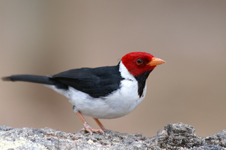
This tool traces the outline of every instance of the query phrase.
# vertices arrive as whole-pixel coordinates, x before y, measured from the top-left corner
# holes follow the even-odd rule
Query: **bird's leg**
[[[81,119],[84,125],[84,128],[81,130],[86,131],[87,131],[91,134],[94,132],[99,132],[104,134],[104,133],[102,129],[93,129],[85,120],[81,113],[82,112],[77,112],[79,113],[76,113],[80,119]]]
[[[93,118],[102,130],[105,130],[105,128],[101,122],[96,118]]]

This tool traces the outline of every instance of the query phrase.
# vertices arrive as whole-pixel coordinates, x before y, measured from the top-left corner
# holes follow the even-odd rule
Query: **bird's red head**
[[[122,57],[121,61],[132,75],[137,76],[141,75],[147,71],[151,71],[158,65],[159,65],[166,62],[165,61],[161,59],[157,58],[150,54],[145,52],[131,52]]]

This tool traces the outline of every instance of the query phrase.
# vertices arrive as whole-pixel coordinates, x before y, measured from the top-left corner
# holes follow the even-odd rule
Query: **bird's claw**
[[[86,121],[84,124],[84,128],[80,129],[83,131],[88,131],[90,134],[91,136],[93,132],[98,132],[104,134],[104,131],[101,129],[93,129]]]

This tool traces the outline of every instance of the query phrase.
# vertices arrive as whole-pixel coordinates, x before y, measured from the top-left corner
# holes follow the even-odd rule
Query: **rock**
[[[162,138],[158,141],[159,145],[158,146],[162,147],[160,148],[174,149],[177,147],[182,147],[191,148],[197,146],[201,146],[202,144],[202,139],[201,137],[197,137],[195,130],[191,125],[187,125],[182,123],[179,123],[175,124],[169,124],[165,126],[163,131],[167,133],[164,133],[164,136],[160,136],[158,137],[164,137],[165,140],[162,140]]]
[[[195,132],[195,129],[190,125],[185,124],[181,123],[172,123],[165,126],[164,129],[158,131],[157,136],[153,137],[145,137],[140,133],[133,134],[114,132],[116,131],[106,130],[104,131],[104,135],[99,133],[94,133],[91,135],[88,133],[82,131],[78,131],[74,133],[67,133],[60,131],[48,128],[41,129],[27,128],[13,128],[6,126],[0,126],[0,150],[13,150],[15,149],[20,150],[24,149],[33,150],[47,150],[70,149],[74,150],[79,149],[117,149],[121,150],[128,149],[144,149],[159,150],[163,149],[178,150],[185,150],[189,149],[196,150],[215,150],[226,149],[226,130],[207,137],[198,137]]]

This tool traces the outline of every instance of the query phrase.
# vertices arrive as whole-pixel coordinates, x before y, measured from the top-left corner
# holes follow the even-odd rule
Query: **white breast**
[[[143,96],[139,97],[138,92],[138,85],[137,81],[128,71],[124,65],[120,62],[120,70],[119,70],[123,78],[125,78],[125,79],[121,81],[120,88],[112,93],[105,97],[98,98],[94,98],[83,92],[77,90],[71,87],[66,91],[61,90],[57,89],[53,86],[47,86],[62,94],[69,98],[71,103],[75,106],[74,110],[76,114],[79,110],[82,114],[96,118],[103,119],[108,119],[121,117],[133,111],[140,103],[144,98],[146,93],[146,85],[143,92]]]

